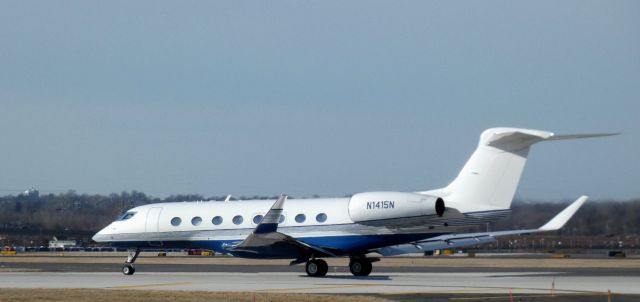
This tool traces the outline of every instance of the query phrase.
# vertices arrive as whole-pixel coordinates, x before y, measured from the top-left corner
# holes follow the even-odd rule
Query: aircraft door
[[[162,210],[162,207],[153,207],[148,211],[145,228],[145,232],[158,232],[159,230],[159,220],[160,214]]]

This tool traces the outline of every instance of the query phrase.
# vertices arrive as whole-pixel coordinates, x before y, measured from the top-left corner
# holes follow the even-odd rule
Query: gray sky
[[[445,186],[457,173],[475,147],[481,130],[496,126],[526,127],[563,133],[586,132],[623,132],[621,136],[591,140],[542,143],[533,148],[517,196],[545,200],[569,199],[585,193],[596,198],[640,198],[640,2],[636,1],[368,1],[132,1],[0,1],[0,194],[15,194],[33,185],[46,193],[73,189],[85,193],[107,193],[135,189],[159,197],[180,193],[249,195],[287,193],[297,196],[337,196],[369,190],[421,190]]]

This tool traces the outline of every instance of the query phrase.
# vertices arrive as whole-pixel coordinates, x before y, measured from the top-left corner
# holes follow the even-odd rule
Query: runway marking
[[[504,290],[508,290],[512,288],[509,288],[491,287],[493,288],[471,288],[463,289],[441,290],[428,290],[422,291],[400,292],[391,292],[383,293],[383,295],[405,295],[414,294],[435,293],[435,294],[442,293],[461,293],[470,292],[475,293],[483,291]]]
[[[552,294],[538,295],[513,295],[512,298],[535,298],[556,297],[579,296],[605,296],[608,294],[603,292],[601,293],[589,293],[567,294],[558,294],[550,295]],[[475,300],[506,300],[511,298],[504,295],[502,296],[496,296],[474,297],[460,297],[458,298],[454,297],[448,299],[454,301]]]
[[[308,290],[320,290],[327,289],[346,288],[367,287],[386,286],[383,284],[352,284],[350,285],[334,285],[314,287],[287,288],[281,288],[269,289],[257,290],[260,292],[268,292],[295,291],[299,290],[303,291]]]
[[[150,284],[130,285],[125,285],[108,287],[106,288],[113,289],[127,289],[140,288],[153,287],[172,286],[185,285],[192,284],[192,282],[174,282],[172,283],[162,283]]]
[[[393,292],[381,293],[384,295],[398,295],[421,294],[428,294],[463,293],[467,292],[474,293],[478,293],[484,291],[488,291],[503,290],[507,291],[512,290],[522,290],[539,291],[544,292],[549,291],[549,289],[543,288],[532,288],[522,287],[518,288],[514,287],[477,287],[475,288],[456,289],[446,290],[427,290],[421,291],[399,292]],[[605,292],[598,292],[581,290],[561,289],[556,289],[556,293],[555,296],[564,295],[601,295],[608,294]],[[464,300],[485,298],[483,297],[477,297],[473,298],[454,298],[457,299]],[[552,296],[551,294],[540,295],[540,297]],[[532,296],[526,296],[529,297],[534,297]]]

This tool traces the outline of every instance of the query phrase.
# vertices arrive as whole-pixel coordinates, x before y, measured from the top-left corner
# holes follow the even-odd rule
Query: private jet
[[[122,269],[123,274],[131,275],[135,273],[134,263],[141,251],[153,251],[169,249],[209,249],[219,253],[237,257],[267,259],[289,259],[291,265],[304,264],[307,276],[320,277],[327,275],[328,267],[325,257],[350,257],[349,268],[354,276],[367,276],[372,272],[372,262],[380,261],[380,257],[455,248],[495,242],[497,237],[560,230],[587,200],[587,196],[581,196],[543,226],[533,229],[479,232],[464,232],[470,229],[507,216],[531,146],[539,142],[615,135],[616,133],[559,135],[546,131],[515,128],[492,128],[482,132],[477,147],[455,179],[445,187],[427,191],[407,192],[365,192],[342,198],[289,199],[283,194],[276,200],[238,200],[162,203],[150,204],[132,208],[93,236],[94,241],[128,249],[128,256]]]

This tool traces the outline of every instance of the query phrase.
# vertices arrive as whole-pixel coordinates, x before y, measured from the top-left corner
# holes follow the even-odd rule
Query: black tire
[[[326,276],[326,275],[328,271],[328,265],[325,261],[321,259],[317,259],[316,261],[318,264],[320,270],[318,272],[318,277],[321,277]]]
[[[365,258],[361,259],[352,259],[349,264],[349,268],[351,272],[354,276],[367,276],[371,273],[372,269],[372,262]]]
[[[323,260],[319,259],[313,259],[315,260],[311,260],[306,263],[305,270],[308,276],[313,277],[321,277],[325,276],[328,271],[328,267],[327,263]]]
[[[130,264],[125,264],[122,269],[123,274],[126,275],[133,275],[135,272],[135,268]]]

